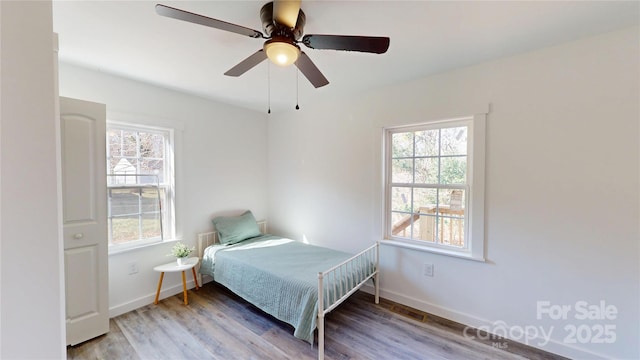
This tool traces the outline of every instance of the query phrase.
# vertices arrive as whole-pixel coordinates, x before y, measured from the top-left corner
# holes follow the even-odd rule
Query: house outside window
[[[173,131],[168,129],[117,123],[107,123],[107,165],[108,209],[108,231],[110,251],[132,248],[173,238],[175,230],[174,202]]]
[[[399,244],[445,254],[482,260],[484,256],[484,221],[483,217],[484,197],[484,148],[485,114],[470,117],[385,129],[385,239]]]

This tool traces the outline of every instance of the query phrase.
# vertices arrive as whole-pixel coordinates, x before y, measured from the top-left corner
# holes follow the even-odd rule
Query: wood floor
[[[68,359],[296,359],[317,359],[317,348],[292,336],[294,328],[267,315],[219,285],[207,283],[198,291],[189,291],[189,305],[183,305],[181,294],[167,298],[156,305],[148,305],[110,320],[110,333],[67,349]],[[325,355],[327,359],[560,359],[563,358],[515,343],[507,343],[506,351],[493,346],[491,341],[473,341],[463,337],[461,325],[383,300],[379,305],[374,304],[372,295],[359,291],[326,317]]]

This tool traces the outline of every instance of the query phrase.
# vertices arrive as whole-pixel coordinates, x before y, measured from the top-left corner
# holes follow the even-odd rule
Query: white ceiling
[[[378,87],[487,61],[637,24],[640,17],[640,2],[582,1],[522,1],[504,2],[464,1],[303,1],[302,6],[307,18],[305,34],[329,34],[387,36],[392,40],[388,53],[380,55],[302,48],[330,81],[329,85],[316,90],[300,73],[299,84],[300,105],[348,96]],[[271,111],[288,111],[296,105],[296,67],[281,68],[264,62],[237,78],[224,76],[224,72],[262,47],[262,41],[157,15],[154,9],[156,2],[262,31],[258,12],[266,1],[53,1],[54,27],[60,38],[60,60],[259,111],[266,111],[268,93],[267,68],[271,73]]]

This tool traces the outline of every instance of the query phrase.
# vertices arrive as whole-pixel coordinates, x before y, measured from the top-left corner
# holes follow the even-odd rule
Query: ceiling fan
[[[251,37],[266,39],[262,48],[227,71],[225,75],[237,77],[243,74],[263,61],[268,58],[274,63],[283,66],[294,64],[312,84],[316,88],[326,86],[329,82],[307,55],[297,44],[301,43],[312,49],[326,49],[352,51],[381,54],[387,51],[390,41],[388,37],[307,34],[302,37],[306,18],[305,14],[300,8],[301,0],[293,1],[275,0],[264,5],[259,12],[265,34],[256,30],[171,7],[160,4],[155,5],[156,12],[160,15],[202,25]]]

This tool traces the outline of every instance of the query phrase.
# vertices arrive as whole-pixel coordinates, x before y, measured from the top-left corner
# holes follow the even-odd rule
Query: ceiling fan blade
[[[265,60],[267,56],[263,49],[261,49],[256,52],[247,58],[242,61],[238,64],[224,73],[224,75],[237,77],[243,74],[254,67],[261,62]]]
[[[263,34],[259,31],[223,21],[211,18],[201,15],[178,9],[167,6],[158,3],[155,7],[157,14],[163,16],[185,21],[206,26],[255,38],[264,38]]]
[[[297,20],[300,9],[301,0],[275,0],[273,3],[273,16],[275,21],[289,28],[295,28]]]
[[[302,43],[308,47],[314,49],[328,49],[363,52],[381,54],[387,51],[391,40],[387,37],[357,36],[335,35],[322,35],[310,34],[303,36]]]
[[[301,51],[301,53],[295,64],[298,68],[303,74],[311,83],[315,88],[318,88],[329,84],[329,82],[306,54]]]

